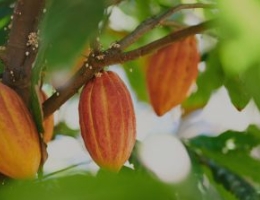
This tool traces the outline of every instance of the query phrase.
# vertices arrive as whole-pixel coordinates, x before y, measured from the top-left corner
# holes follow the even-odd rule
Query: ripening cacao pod
[[[40,164],[41,158],[41,153],[40,148],[39,137],[37,132],[36,127],[29,111],[22,100],[17,94],[17,93],[7,86],[1,83],[0,84],[0,172],[12,178],[18,179],[27,178],[34,178],[38,170]]]
[[[195,36],[190,36],[160,49],[155,53],[148,59],[147,74],[146,78],[147,82],[148,90],[149,95],[152,106],[158,116],[161,116],[185,100],[188,94],[188,92],[193,82],[196,80],[198,72],[198,64],[200,60],[200,56],[197,47],[197,42]]]
[[[47,143],[51,140],[53,136],[54,126],[54,116],[53,114],[47,117],[47,118],[43,120],[43,126],[44,130],[43,137],[44,142]],[[40,97],[40,102],[43,103],[47,98],[47,97],[46,93],[42,90],[40,90],[39,99]]]
[[[117,74],[108,70],[107,72],[102,72],[101,76],[97,76],[85,85],[80,96],[79,107],[79,116],[81,132],[86,148],[94,161],[102,168],[115,172],[119,171],[124,164],[128,159],[135,144],[136,130],[136,124],[133,106],[130,94],[126,86]]]

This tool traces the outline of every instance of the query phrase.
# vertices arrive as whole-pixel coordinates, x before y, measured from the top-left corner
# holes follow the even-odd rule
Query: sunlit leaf
[[[259,37],[260,33],[260,27],[257,20],[254,19],[260,19],[260,2],[257,0],[252,0],[240,1],[239,3],[235,0],[219,0],[219,4],[221,11],[220,18],[220,22],[223,34],[226,39],[222,41],[221,58],[225,71],[230,74],[237,74],[244,71],[250,67],[255,63],[259,61],[260,41]]]

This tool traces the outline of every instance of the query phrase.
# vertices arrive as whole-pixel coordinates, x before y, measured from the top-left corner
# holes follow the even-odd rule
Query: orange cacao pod
[[[43,126],[44,128],[43,139],[45,143],[50,142],[53,136],[54,124],[54,116],[53,114],[47,117],[47,118],[43,120]],[[47,97],[46,93],[42,90],[40,90],[40,102],[43,103],[47,98]]]
[[[94,161],[102,168],[116,172],[119,171],[130,156],[132,150],[135,143],[136,131],[136,124],[134,111],[130,93],[125,85],[118,75],[110,71],[103,72],[101,76],[93,78],[90,82],[86,84],[81,93],[79,104],[79,116],[81,132],[86,148]]]
[[[38,170],[40,164],[41,156],[39,138],[36,127],[30,114],[27,108],[21,98],[10,88],[4,84],[0,83],[0,172],[8,176],[16,179],[25,178],[34,178]]]
[[[191,36],[169,45],[160,49],[148,59],[147,74],[146,79],[147,81],[148,91],[152,107],[153,107],[157,115],[160,116],[164,114],[170,110],[177,105],[181,103],[186,99],[188,91],[195,80],[196,80],[198,72],[198,64],[200,60],[200,56],[197,47],[197,42],[195,36]]]

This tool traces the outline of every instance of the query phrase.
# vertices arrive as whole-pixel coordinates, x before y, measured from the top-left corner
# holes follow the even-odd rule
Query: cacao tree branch
[[[212,9],[216,8],[216,5],[214,4],[207,4],[200,3],[196,3],[192,4],[180,4],[174,7],[169,9],[165,12],[155,17],[153,17],[149,18],[139,25],[132,33],[128,35],[117,43],[120,45],[120,49],[123,50],[125,49],[135,42],[146,33],[150,31],[152,29],[159,25],[165,20],[173,14],[181,10],[185,9],[204,8]]]
[[[153,51],[182,38],[202,32],[215,26],[215,21],[211,20],[200,24],[182,29],[162,38],[144,46],[134,50],[127,52],[122,52],[119,48],[118,44],[113,45],[112,47],[98,54],[91,53],[88,59],[76,74],[65,84],[61,87],[57,89],[55,93],[48,99],[43,103],[43,109],[44,117],[46,118],[56,110],[71,97],[86,83],[91,80],[92,77],[106,66],[114,64],[122,63],[128,61],[136,59],[141,56],[147,55]]]
[[[29,101],[29,92],[31,76],[31,68],[36,56],[37,52],[37,48],[28,44],[29,35],[33,33],[37,33],[38,22],[41,15],[44,4],[44,0],[17,0],[13,13],[12,17],[11,28],[8,42],[6,47],[5,66],[5,70],[3,76],[3,82],[13,88],[22,98],[27,105]]]

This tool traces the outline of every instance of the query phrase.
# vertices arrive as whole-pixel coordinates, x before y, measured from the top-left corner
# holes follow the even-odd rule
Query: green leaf
[[[260,62],[259,56],[260,48],[260,41],[259,37],[260,31],[260,27],[256,19],[260,19],[260,13],[259,15],[260,6],[260,2],[257,0],[251,0],[240,2],[239,4],[234,0],[227,1],[219,0],[219,4],[221,9],[221,28],[223,35],[222,35],[224,39],[220,41],[220,49],[221,59],[225,72],[230,75],[238,75],[242,74],[245,84],[246,89],[248,90],[249,96],[252,96],[259,109],[260,107],[260,94],[256,86],[258,85],[260,76],[259,64]],[[245,104],[244,100],[238,104]],[[235,97],[233,100],[237,101],[239,99]]]
[[[205,135],[198,136],[194,138],[189,141],[192,146],[196,148],[200,148],[207,149],[211,151],[219,152],[232,150],[233,151],[242,151],[248,153],[255,147],[259,144],[260,144],[260,138],[257,134],[256,127],[252,126],[250,126],[245,132],[241,132],[235,131],[230,130],[220,134],[219,136],[213,137],[203,136]]]
[[[247,154],[242,152],[230,152],[226,154],[221,153],[217,152],[213,152],[206,150],[202,150],[204,155],[209,158],[210,158],[216,163],[217,163],[227,169],[240,176],[241,177],[245,178],[245,177],[249,178],[256,183],[260,183],[260,176],[257,170],[260,166],[260,162],[254,159]]]
[[[260,41],[259,37],[260,33],[260,27],[257,20],[254,19],[260,19],[260,3],[258,0],[254,0],[240,1],[239,3],[235,0],[218,0],[219,4],[218,4],[221,11],[220,14],[220,19],[219,23],[221,26],[221,35],[226,39],[221,41],[221,59],[226,73],[234,75],[243,72],[249,68],[255,63],[260,61],[259,57],[260,45]]]
[[[146,82],[145,77],[145,64],[143,59],[139,59],[130,62],[124,63],[124,68],[127,75],[129,81],[139,100],[142,101],[148,102],[148,98]]]
[[[24,200],[28,199],[47,200],[56,200],[60,199],[65,200],[73,200],[71,199],[84,200],[88,199],[93,200],[115,200],[152,199],[167,199],[172,200],[176,199],[174,196],[174,190],[168,186],[154,179],[144,176],[136,175],[132,173],[113,174],[107,173],[100,173],[95,177],[85,173],[83,174],[73,175],[54,179],[50,179],[43,181],[30,181],[14,182],[9,189],[1,188],[0,196],[1,200]]]
[[[239,110],[242,110],[249,102],[251,98],[251,96],[248,92],[244,82],[239,76],[234,76],[236,77],[226,77],[224,84],[227,90],[228,90],[229,96],[233,105]]]
[[[260,95],[259,88],[257,87],[259,83],[260,77],[260,64],[256,64],[254,67],[250,67],[243,75],[243,79],[245,83],[245,86],[249,94],[252,95],[253,98],[259,110],[260,110]]]
[[[208,158],[212,159],[216,163],[224,167],[242,177],[249,177],[256,182],[260,182],[260,175],[255,169],[260,168],[260,162],[251,157],[250,154],[252,149],[260,144],[260,139],[259,135],[256,135],[259,130],[257,132],[255,127],[250,126],[245,132],[228,131],[216,137],[212,137],[200,136],[190,140],[190,144],[192,148],[196,149],[203,155]]]
[[[70,66],[83,49],[85,46],[87,41],[92,34],[97,30],[98,26],[98,22],[101,20],[104,8],[104,0],[91,1],[85,0],[58,0],[54,1],[48,1],[47,12],[46,12],[40,27],[41,49],[39,53],[43,54],[48,63],[48,67],[52,69],[52,68],[59,67]]]

